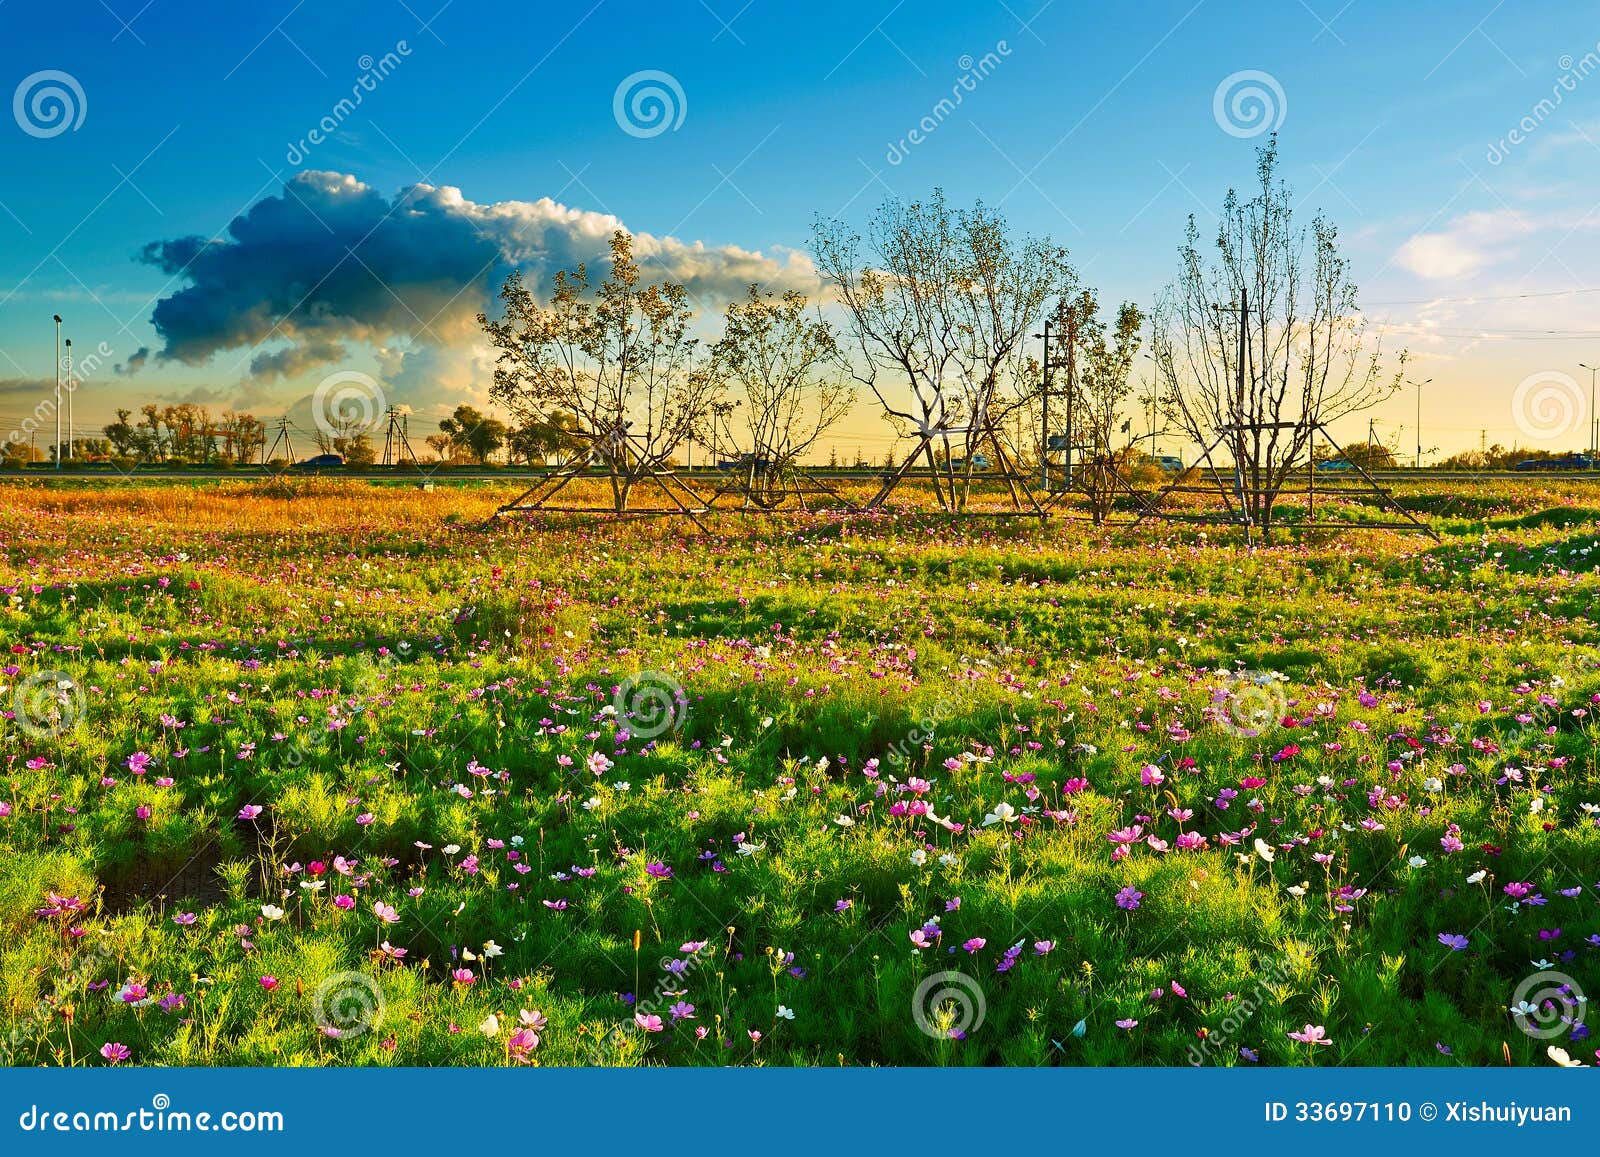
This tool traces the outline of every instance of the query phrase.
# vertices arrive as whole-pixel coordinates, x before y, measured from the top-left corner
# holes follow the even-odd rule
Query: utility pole
[[[1244,519],[1248,538],[1253,514],[1245,501],[1244,458],[1244,418],[1246,398],[1246,364],[1249,339],[1248,327],[1249,321],[1248,289],[1242,287],[1239,307],[1213,306],[1220,311],[1237,311],[1239,315],[1239,332],[1238,363],[1236,379],[1236,402],[1231,424],[1235,435],[1234,446],[1235,485],[1241,512]]]
[[[55,409],[56,426],[55,459],[55,469],[61,469],[61,416],[62,344],[61,330],[62,318],[58,315],[53,315],[56,328],[56,341],[57,345]]]
[[[1407,384],[1413,385],[1417,390],[1416,414],[1417,418],[1416,427],[1416,453],[1414,465],[1417,470],[1421,468],[1422,445],[1421,412],[1421,387],[1432,382],[1430,377],[1420,382],[1408,380]]]
[[[1589,444],[1588,451],[1592,458],[1600,453],[1600,417],[1596,413],[1596,372],[1600,367],[1580,363],[1580,368],[1589,370],[1591,377],[1591,384]]]
[[[1041,487],[1045,493],[1049,494],[1049,439],[1050,353],[1051,319],[1046,318],[1042,333],[1032,336],[1043,339],[1042,400],[1041,437],[1041,458],[1040,469]]]

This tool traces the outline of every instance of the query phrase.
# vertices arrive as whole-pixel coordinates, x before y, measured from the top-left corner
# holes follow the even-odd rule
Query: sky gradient
[[[1228,185],[1247,185],[1269,121],[1304,211],[1324,210],[1340,225],[1365,312],[1423,387],[1423,447],[1444,454],[1490,441],[1568,450],[1586,445],[1591,364],[1600,364],[1600,272],[1600,23],[1593,6],[1315,1],[1266,4],[1148,3],[1093,7],[1056,0],[778,4],[772,0],[544,5],[397,0],[324,6],[287,0],[219,7],[169,0],[0,2],[0,95],[14,95],[0,134],[0,437],[53,391],[55,312],[81,356],[104,350],[76,397],[75,424],[91,434],[120,406],[189,400],[271,416],[302,406],[328,373],[360,369],[431,423],[460,401],[484,403],[492,364],[471,320],[510,267],[549,269],[595,256],[618,223],[712,308],[752,278],[778,286],[815,284],[805,246],[817,213],[860,221],[887,196],[917,197],[942,184],[954,201],[998,204],[1018,231],[1052,234],[1105,304],[1128,298],[1147,307],[1173,274],[1186,217],[1208,230]],[[892,437],[865,403],[837,443],[880,460]],[[1415,442],[1415,390],[1369,415],[1408,455]],[[667,94],[666,122],[649,99],[629,105],[641,86]],[[54,87],[74,106],[63,124],[60,106],[30,98]],[[1266,94],[1266,107],[1228,101],[1243,86]],[[1345,439],[1365,433],[1366,415],[1335,429]]]

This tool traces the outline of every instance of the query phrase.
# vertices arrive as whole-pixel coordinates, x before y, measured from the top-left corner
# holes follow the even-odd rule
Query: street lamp
[[[56,328],[57,353],[56,362],[56,385],[55,402],[56,436],[54,453],[55,457],[55,467],[58,471],[61,467],[61,397],[62,341],[61,331],[62,319],[59,315],[53,315]]]
[[[72,339],[66,339],[64,343],[65,347],[66,393],[66,409],[67,407],[65,458],[70,461],[73,456],[73,436],[72,401],[74,390],[74,384],[72,372]]]
[[[1591,374],[1591,408],[1589,450],[1591,457],[1600,454],[1600,417],[1597,417],[1595,407],[1595,380],[1596,372],[1600,367],[1580,363],[1580,368],[1589,370]]]
[[[1421,420],[1421,388],[1432,381],[1431,377],[1420,382],[1408,380],[1407,384],[1415,386],[1417,390],[1416,454],[1415,461],[1415,468],[1421,468],[1422,443]]]

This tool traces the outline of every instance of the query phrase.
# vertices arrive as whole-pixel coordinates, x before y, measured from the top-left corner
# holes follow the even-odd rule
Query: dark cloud
[[[114,367],[114,372],[120,375],[131,376],[139,372],[146,364],[151,352],[148,347],[141,347],[122,364]]]
[[[566,207],[550,199],[479,205],[451,187],[411,186],[390,199],[346,174],[304,171],[286,183],[283,195],[265,198],[231,223],[224,239],[185,237],[146,245],[141,259],[190,284],[157,303],[152,320],[164,343],[156,357],[197,366],[228,350],[252,353],[251,372],[259,376],[289,375],[343,358],[346,341],[381,345],[393,339],[444,345],[468,345],[475,339],[475,318],[511,268],[522,269],[533,283],[543,285],[557,269],[602,261],[611,232],[625,226],[613,216]],[[681,281],[709,307],[727,301],[754,280],[778,288],[816,289],[816,274],[804,255],[787,251],[776,257],[727,246],[716,247],[635,233],[636,254],[649,272]]]

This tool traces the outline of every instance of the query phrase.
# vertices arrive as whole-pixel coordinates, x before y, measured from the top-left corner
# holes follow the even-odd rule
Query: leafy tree
[[[710,371],[719,383],[736,391],[744,422],[742,451],[749,453],[749,487],[765,492],[782,487],[782,478],[823,435],[847,415],[853,404],[854,393],[832,325],[811,312],[806,296],[794,290],[777,297],[751,284],[746,298],[727,305],[722,338],[711,348]]]
[[[469,405],[457,405],[452,417],[444,419],[439,423],[440,430],[450,441],[453,450],[464,451],[482,465],[506,443],[508,432],[506,424],[501,420],[488,417]]]
[[[610,242],[611,270],[592,296],[586,265],[556,273],[548,304],[537,301],[517,271],[509,276],[499,295],[504,309],[499,321],[480,313],[479,322],[499,356],[491,397],[509,411],[518,426],[553,410],[573,414],[580,429],[575,434],[591,447],[609,474],[615,510],[625,510],[634,484],[665,465],[675,449],[689,436],[717,393],[713,380],[693,363],[697,341],[687,333],[692,314],[686,287],[671,281],[642,286],[629,235],[617,230]]]

